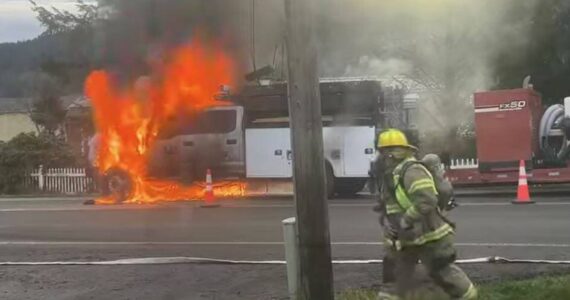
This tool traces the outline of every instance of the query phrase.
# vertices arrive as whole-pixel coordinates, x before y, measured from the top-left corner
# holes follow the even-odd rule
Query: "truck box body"
[[[266,85],[245,86],[238,94],[222,93],[218,98],[231,100],[235,105],[208,108],[201,116],[177,116],[172,125],[172,133],[167,133],[156,145],[159,149],[153,150],[152,169],[155,174],[167,174],[187,181],[202,180],[207,169],[211,169],[215,177],[253,179],[251,181],[281,179],[290,181],[293,173],[288,107],[287,84],[283,82]],[[403,97],[400,89],[384,90],[379,81],[375,80],[342,78],[322,80],[320,84],[322,107],[323,141],[328,194],[330,195],[333,187],[335,193],[347,195],[359,192],[368,180],[368,173],[373,156],[375,135],[384,123],[388,123],[386,116],[397,117],[404,113],[384,109],[384,103],[389,99],[390,107],[397,107]]]
[[[374,151],[373,143],[375,131],[374,127],[360,126],[341,126],[337,127],[323,127],[323,134],[325,159],[330,165],[336,178],[368,178],[368,172]],[[253,128],[246,130],[246,151],[246,178],[292,178],[292,160],[290,128]]]

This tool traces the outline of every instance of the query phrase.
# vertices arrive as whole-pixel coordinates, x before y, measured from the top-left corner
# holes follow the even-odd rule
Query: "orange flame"
[[[228,104],[214,99],[222,85],[234,85],[234,65],[231,59],[220,50],[208,48],[195,40],[167,54],[168,60],[154,72],[153,76],[140,79],[130,87],[120,89],[114,84],[111,75],[104,71],[94,71],[88,77],[85,85],[86,95],[90,98],[93,108],[93,117],[100,137],[96,166],[102,174],[112,169],[119,169],[127,172],[131,182],[131,191],[126,201],[130,203],[151,203],[161,201],[193,200],[202,199],[204,194],[204,184],[184,186],[176,182],[149,179],[147,168],[151,150],[162,127],[170,117],[182,112],[195,113],[213,106]],[[228,182],[215,185],[214,192],[222,196],[243,196],[245,188],[241,182]],[[98,203],[115,202],[111,197],[98,199]]]

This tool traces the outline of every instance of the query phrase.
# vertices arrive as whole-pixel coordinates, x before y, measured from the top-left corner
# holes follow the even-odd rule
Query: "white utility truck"
[[[164,133],[154,150],[150,165],[151,175],[163,177],[180,177],[186,181],[203,180],[206,169],[212,169],[214,177],[229,177],[246,179],[251,181],[260,180],[291,181],[292,175],[292,161],[291,142],[287,104],[286,83],[281,82],[247,87],[237,95],[225,95],[236,105],[214,107],[192,118],[182,118],[175,123],[174,130]],[[321,80],[321,92],[323,119],[324,152],[328,195],[352,195],[362,190],[367,182],[370,162],[375,153],[374,146],[375,136],[383,122],[384,105],[386,96],[379,81],[354,79]],[[390,100],[391,104],[401,101],[401,96]],[[392,98],[401,93],[391,93]]]

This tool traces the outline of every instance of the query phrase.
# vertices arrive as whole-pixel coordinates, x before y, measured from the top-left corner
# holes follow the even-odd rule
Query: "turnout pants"
[[[405,297],[408,292],[413,289],[412,280],[418,260],[422,262],[428,274],[434,282],[438,285],[453,299],[475,299],[477,296],[477,291],[469,278],[454,262],[456,258],[456,251],[453,245],[452,235],[448,236],[440,240],[419,246],[415,246],[405,247],[401,250],[390,253],[395,256],[396,268],[396,288],[397,294],[401,297]]]
[[[387,249],[387,251],[383,258],[382,271],[383,284],[384,283],[386,284],[391,283],[395,283],[396,279],[396,274],[395,269],[396,265],[395,258],[395,253],[394,255],[395,250],[389,249]]]

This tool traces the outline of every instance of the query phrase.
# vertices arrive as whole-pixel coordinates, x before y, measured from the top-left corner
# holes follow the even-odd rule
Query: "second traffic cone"
[[[206,179],[206,188],[204,198],[204,202],[201,206],[201,207],[208,208],[219,207],[220,205],[216,203],[213,187],[212,176],[211,170],[207,168]]]
[[[525,161],[521,159],[519,167],[519,176],[517,194],[517,198],[511,202],[514,204],[531,204],[535,202],[530,199],[530,195],[527,177],[525,165]]]

